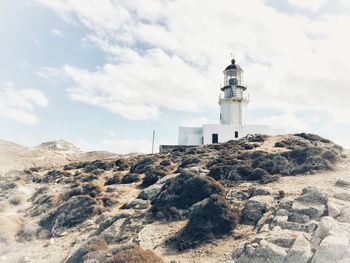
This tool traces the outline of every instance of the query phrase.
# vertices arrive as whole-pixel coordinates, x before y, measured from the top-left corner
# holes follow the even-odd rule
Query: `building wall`
[[[242,101],[243,102],[232,102],[232,100],[228,99],[221,99],[220,104],[221,124],[227,124],[234,125],[238,126],[243,125],[243,121],[245,117],[246,107],[246,103]]]
[[[178,144],[181,145],[201,145],[202,143],[202,138],[203,134],[202,129],[201,127],[179,127],[179,131]]]
[[[228,141],[228,140],[237,139],[242,137],[241,135],[243,131],[243,128],[235,125],[223,124],[205,124],[207,125],[203,125],[203,130],[204,144],[211,144],[212,142],[212,134],[218,134],[218,142],[220,143]],[[235,138],[235,133],[237,130],[239,137]]]
[[[246,135],[251,134],[269,134],[269,127],[264,125],[246,125],[242,126],[219,124],[206,124],[208,125],[203,125],[203,130],[204,144],[211,144],[212,142],[212,134],[218,134],[218,141],[219,143],[226,142],[230,140],[236,140],[246,136]],[[236,139],[235,135],[235,132],[238,132],[238,136]]]

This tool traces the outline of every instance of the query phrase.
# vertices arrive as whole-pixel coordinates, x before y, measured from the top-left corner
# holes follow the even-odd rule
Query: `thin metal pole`
[[[154,153],[154,149],[155,135],[155,130],[153,130],[152,143],[152,155]]]

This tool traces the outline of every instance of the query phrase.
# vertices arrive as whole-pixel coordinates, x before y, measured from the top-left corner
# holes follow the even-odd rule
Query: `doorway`
[[[212,134],[212,143],[218,143],[218,134]]]

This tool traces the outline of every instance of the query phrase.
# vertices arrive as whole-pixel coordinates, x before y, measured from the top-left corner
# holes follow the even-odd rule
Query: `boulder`
[[[341,233],[341,229],[337,221],[333,218],[329,216],[327,216],[322,218],[313,236],[311,241],[311,245],[312,249],[316,249],[321,241],[325,238],[330,235],[337,235]]]
[[[313,257],[311,263],[323,263],[336,262],[341,259],[346,252],[346,250],[348,246],[349,241],[346,237],[330,235],[323,239]]]
[[[328,201],[328,197],[327,193],[320,192],[319,190],[313,187],[308,187],[303,189],[301,195],[295,200],[297,201],[304,204],[309,204],[326,205]]]
[[[271,195],[271,193],[267,188],[259,187],[252,187],[248,189],[248,193],[250,194],[250,197],[252,197],[260,195]]]
[[[280,247],[269,242],[265,240],[261,240],[260,243],[255,243],[247,245],[245,247],[244,251],[240,254],[238,258],[234,258],[235,263],[262,263],[266,262],[271,263],[279,263],[283,262],[287,255],[286,249]]]
[[[337,220],[344,223],[350,223],[350,206],[347,206],[343,208],[340,213],[339,218],[338,216]]]
[[[245,224],[251,225],[255,225],[264,213],[268,211],[271,207],[274,201],[273,197],[269,196],[265,196],[261,195],[263,196],[256,196],[249,199],[244,208],[242,214],[242,223]]]
[[[162,187],[162,185],[160,184],[155,184],[146,188],[141,191],[137,198],[145,200],[151,200],[157,196],[157,195],[160,191]]]
[[[149,207],[150,203],[148,200],[138,199],[139,198],[134,198],[122,207],[122,208],[127,209],[137,209],[135,210],[147,209]]]
[[[289,251],[284,263],[307,263],[311,257],[312,255],[310,244],[307,238],[302,234],[298,235]]]
[[[334,218],[338,217],[340,213],[339,209],[337,207],[334,203],[330,203],[329,201],[328,206],[328,215]]]
[[[294,200],[290,209],[290,212],[288,220],[291,222],[302,223],[306,223],[310,220],[318,220],[325,214],[326,210],[326,205],[328,201],[328,195],[319,191],[318,189],[310,187],[304,188],[300,196]]]
[[[345,201],[350,202],[350,194],[347,190],[345,193],[345,191],[343,192],[338,192],[334,194],[334,198]]]
[[[338,179],[335,184],[337,187],[347,188],[350,187],[350,181],[342,179]]]

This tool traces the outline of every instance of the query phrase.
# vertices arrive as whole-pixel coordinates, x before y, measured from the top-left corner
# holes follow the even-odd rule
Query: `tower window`
[[[218,143],[218,134],[212,134],[212,143]]]
[[[239,136],[239,135],[238,131],[235,131],[235,138],[238,138]]]

